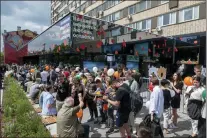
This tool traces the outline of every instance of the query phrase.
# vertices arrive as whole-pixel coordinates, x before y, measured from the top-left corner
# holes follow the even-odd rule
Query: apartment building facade
[[[161,35],[166,36],[180,36],[192,34],[203,34],[206,30],[206,0],[188,0],[190,1],[182,0],[143,0],[139,1],[139,0],[134,1],[118,0],[111,1],[97,0],[92,0],[90,1],[51,1],[51,22],[52,24],[59,20],[65,15],[70,12],[78,13],[100,19],[117,24],[124,25],[142,31],[147,31],[152,33]]]

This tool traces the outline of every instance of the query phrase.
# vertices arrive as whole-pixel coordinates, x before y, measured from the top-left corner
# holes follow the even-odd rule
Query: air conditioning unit
[[[102,16],[103,16],[104,12],[103,11],[99,11],[99,15]]]
[[[161,26],[157,26],[159,27],[156,27],[156,31],[159,32],[163,31],[162,30]]]
[[[152,33],[152,29],[149,29],[147,30],[150,35]]]
[[[132,20],[132,15],[128,15],[127,19],[130,20]]]

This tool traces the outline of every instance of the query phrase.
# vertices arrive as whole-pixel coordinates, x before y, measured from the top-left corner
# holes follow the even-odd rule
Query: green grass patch
[[[3,133],[3,137],[51,137],[50,133],[49,132],[43,124],[40,117],[34,110],[31,104],[27,98],[23,89],[18,83],[17,81],[12,78],[5,78],[5,89],[3,97],[3,111],[4,109],[3,118],[3,130],[2,128]]]

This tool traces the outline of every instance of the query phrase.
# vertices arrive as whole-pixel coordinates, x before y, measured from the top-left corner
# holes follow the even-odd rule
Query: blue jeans
[[[97,101],[97,109],[98,109],[102,119],[103,120],[100,120],[105,122],[106,120],[106,114],[103,110],[103,102],[99,101]]]

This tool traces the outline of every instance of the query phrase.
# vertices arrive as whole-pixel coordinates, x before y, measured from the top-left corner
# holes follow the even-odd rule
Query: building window
[[[170,13],[162,15],[158,17],[158,26],[163,26],[171,24],[175,24],[176,22],[176,12],[172,13]]]
[[[199,6],[195,6],[197,7],[193,7],[181,10],[180,12],[179,10],[179,22],[186,22],[184,21],[194,20],[199,18]]]
[[[169,2],[169,0],[161,0],[161,4],[163,4]]]
[[[143,1],[142,1],[136,5],[137,9],[137,12],[140,12],[149,8],[151,8],[151,0],[145,0]]]
[[[135,13],[135,6],[132,6],[128,7],[128,14],[130,15]]]
[[[116,12],[114,15],[114,20],[119,20],[120,18],[120,12]]]
[[[149,20],[145,20],[138,22],[137,23],[136,28],[139,30],[146,30],[151,29],[151,19],[147,19]]]

